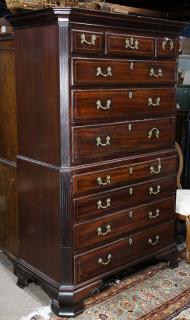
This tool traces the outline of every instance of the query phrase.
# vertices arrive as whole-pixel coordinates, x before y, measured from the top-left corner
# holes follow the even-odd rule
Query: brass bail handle
[[[98,227],[97,230],[98,237],[99,236],[104,236],[108,234],[109,233],[111,233],[112,229],[111,231],[111,227],[108,223],[108,225],[106,225],[105,229],[107,230],[104,232],[102,231],[102,227]]]
[[[110,136],[107,136],[105,140],[107,141],[104,143],[102,141],[101,137],[97,137],[96,140],[96,145],[99,146],[105,147],[110,145],[111,144],[111,140]]]
[[[159,107],[160,105],[160,99],[161,101],[160,97],[158,97],[156,98],[156,102],[153,102],[153,100],[150,96],[148,99],[148,106],[151,107]]]
[[[83,32],[83,34],[81,34],[81,44],[85,44],[84,43],[88,45],[92,45],[95,46],[96,42],[96,35],[94,34],[90,35],[92,36],[88,35],[89,38],[90,36],[91,40],[89,41],[86,40],[86,36]]]
[[[98,261],[99,264],[106,265],[110,263],[112,256],[113,255],[109,254],[108,253],[107,260],[105,263],[102,258],[99,258]]]
[[[105,209],[111,206],[111,199],[109,198],[106,199],[106,203],[104,206],[102,200],[98,200],[97,203],[97,209]]]
[[[158,243],[160,238],[158,234],[157,236],[156,234],[155,241],[150,238],[148,239],[148,243],[154,246],[155,245]]]
[[[158,218],[160,214],[160,210],[158,209],[156,209],[155,211],[155,215],[151,210],[148,214],[149,215],[149,219],[154,219]]]
[[[162,70],[163,69],[159,68],[158,69],[156,72],[154,68],[151,68],[150,71],[150,77],[157,77],[155,78],[160,77],[164,76],[163,75]]]
[[[150,187],[149,190],[150,196],[151,194],[155,195],[160,193],[160,185],[157,185],[155,191],[153,187]]]
[[[109,75],[111,78],[112,74],[112,69],[109,65],[106,69],[106,72],[103,72],[101,67],[99,65],[96,70],[97,72],[96,71],[96,76],[108,77]]]
[[[138,50],[139,48],[139,46],[138,48],[139,44],[138,40],[133,38],[133,37],[129,38],[126,38],[125,41],[125,48],[127,49]]]
[[[109,175],[108,174],[103,182],[103,179],[101,177],[97,177],[97,184],[100,186],[104,186],[111,183],[111,176]]]
[[[153,174],[159,174],[161,171],[161,160],[162,159],[158,158],[158,164],[157,168],[152,165],[150,167],[150,173]]]
[[[97,110],[101,109],[104,110],[109,110],[111,106],[112,101],[110,100],[112,99],[108,99],[107,98],[106,103],[104,107],[101,100],[97,100],[96,103]]]
[[[151,139],[155,134],[155,136],[158,140],[160,133],[160,132],[158,128],[152,128],[148,133],[148,139]]]
[[[171,51],[172,51],[174,47],[174,44],[172,39],[165,37],[167,38],[164,38],[163,42],[162,40],[162,49],[165,50],[166,50],[166,47],[168,43]]]

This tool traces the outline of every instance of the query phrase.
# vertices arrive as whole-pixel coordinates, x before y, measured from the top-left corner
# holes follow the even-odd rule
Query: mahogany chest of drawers
[[[60,316],[74,316],[83,311],[83,299],[101,285],[104,279],[150,258],[167,259],[171,266],[175,266],[177,251],[174,237],[176,173],[177,159],[174,147],[175,127],[175,91],[177,70],[178,36],[183,27],[183,23],[140,17],[66,8],[68,9],[46,9],[9,17],[15,31],[17,93],[18,115],[18,184],[20,231],[20,250],[16,271],[19,285],[24,286],[31,280],[37,281],[47,290],[52,298],[52,310]]]

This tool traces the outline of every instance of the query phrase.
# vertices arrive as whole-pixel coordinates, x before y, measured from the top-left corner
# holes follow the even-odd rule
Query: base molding
[[[76,285],[72,285],[58,284],[54,281],[44,275],[33,267],[29,265],[24,261],[19,259],[14,263],[14,272],[18,278],[17,285],[22,289],[29,285],[30,282],[34,282],[42,287],[42,288],[48,295],[52,300],[51,306],[52,310],[57,316],[68,317],[75,317],[80,314],[84,311],[84,305],[83,303],[84,299],[90,296],[106,287],[109,278],[113,280],[113,277],[117,277],[117,275],[121,274],[125,275],[125,273],[130,267],[130,274],[133,269],[137,272],[138,263],[142,268],[142,263],[145,262],[147,263],[150,259],[159,261],[163,260],[168,262],[168,266],[171,268],[177,267],[178,263],[177,257],[178,253],[177,248],[174,244],[171,246],[160,250],[154,254],[144,257],[143,258],[129,263],[129,264],[122,267],[116,272],[110,272],[110,275],[103,278],[99,277],[99,279],[94,279],[88,282]]]

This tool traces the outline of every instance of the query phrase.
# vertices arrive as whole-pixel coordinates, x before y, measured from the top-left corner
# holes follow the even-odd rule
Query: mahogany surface
[[[56,8],[29,12],[9,17],[15,33],[17,94],[18,100],[18,183],[20,230],[20,255],[14,272],[18,275],[18,285],[24,287],[30,280],[35,281],[45,288],[52,299],[52,309],[57,315],[67,317],[75,316],[83,311],[83,300],[101,286],[103,281],[117,273],[151,258],[168,260],[170,266],[176,266],[177,250],[174,235],[175,220],[174,216],[176,179],[176,153],[174,148],[175,130],[175,101],[178,36],[185,24],[172,21],[78,9]]]
[[[14,258],[18,256],[18,214],[17,191],[17,171],[16,166],[17,144],[17,125],[16,94],[15,69],[14,43],[12,34],[7,33],[0,35],[0,88],[1,92],[0,99],[0,170],[0,228],[0,248],[9,255]]]
[[[168,62],[156,61],[137,61],[131,60],[127,61],[119,60],[93,60],[73,59],[73,72],[72,85],[85,85],[92,84],[96,85],[121,84],[136,84],[138,77],[138,84],[153,84],[154,82],[158,84],[167,83],[175,83],[176,79],[176,62],[172,61],[168,64]],[[155,71],[156,76],[161,67],[164,76],[159,78],[155,77],[150,78],[150,70],[153,68]],[[106,78],[103,76],[97,76],[97,68],[101,68],[103,74],[106,76],[108,72],[107,69],[110,67],[112,71],[112,76],[108,76]]]
[[[120,121],[124,119],[136,119],[136,114],[139,113],[146,118],[150,117],[154,118],[163,115],[174,113],[176,107],[175,104],[175,88],[153,88],[155,89],[145,88],[124,88],[126,89],[99,90],[72,90],[72,106],[73,104],[72,118],[73,122],[101,121],[110,120],[114,121],[117,117]],[[157,107],[159,103],[161,107]]]

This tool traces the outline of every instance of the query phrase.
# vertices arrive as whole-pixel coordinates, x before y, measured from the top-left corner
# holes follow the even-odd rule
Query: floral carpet
[[[161,320],[168,320],[172,319],[179,320],[190,320],[190,265],[188,265],[182,257],[179,260],[179,264],[178,268],[172,270],[168,268],[167,263],[161,263],[151,266],[128,277],[120,281],[116,281],[106,290],[90,298],[85,301],[85,312],[74,319],[79,320]],[[28,316],[21,319],[22,320],[62,320],[67,319],[58,317],[52,314],[49,306],[34,312]]]

